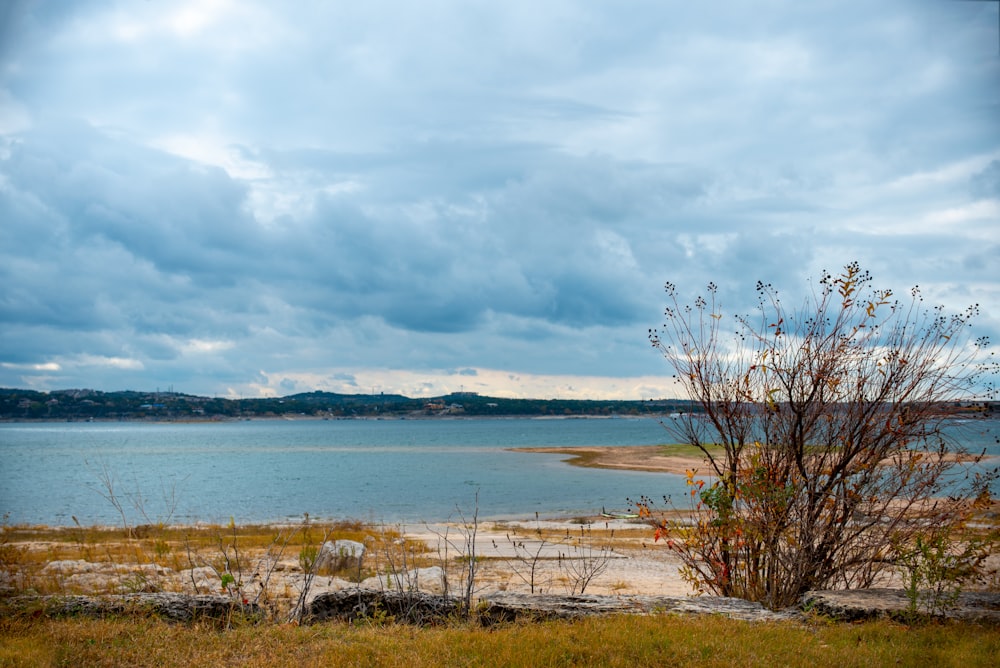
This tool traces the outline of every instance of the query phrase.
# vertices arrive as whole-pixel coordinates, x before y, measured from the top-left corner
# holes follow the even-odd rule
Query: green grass
[[[716,666],[840,666],[921,665],[974,667],[1000,665],[1000,628],[963,624],[947,624],[907,627],[888,622],[853,624],[748,623],[716,617],[615,616],[568,621],[516,624],[488,629],[461,623],[433,628],[402,626],[350,626],[339,623],[300,627],[290,625],[236,628],[225,632],[211,626],[174,624],[147,618],[95,620],[0,619],[0,666],[60,666],[117,665],[146,666],[236,665],[245,666],[377,665],[436,666],[652,666],[681,665]]]
[[[706,455],[701,449],[696,446],[688,444],[665,444],[661,446],[660,454],[664,456],[672,456],[702,458]],[[706,449],[714,456],[718,456],[724,454],[724,448],[720,445],[705,445]]]

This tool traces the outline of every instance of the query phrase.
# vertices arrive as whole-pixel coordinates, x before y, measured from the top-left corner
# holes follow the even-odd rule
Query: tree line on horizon
[[[588,416],[658,416],[701,412],[702,408],[695,402],[684,399],[608,400],[509,398],[486,396],[471,392],[460,392],[429,398],[414,398],[396,394],[343,394],[319,391],[289,395],[284,397],[235,399],[199,396],[176,392],[112,391],[81,389],[43,391],[24,389],[0,388],[0,420],[179,420],[265,418],[296,415],[332,419],[387,417]],[[995,416],[1000,406],[996,401],[966,405],[962,413],[984,416]]]
[[[692,402],[678,399],[638,400],[518,399],[486,396],[471,392],[461,392],[428,398],[413,398],[396,394],[343,394],[318,391],[271,398],[251,398],[235,399],[200,396],[174,392],[112,391],[70,389],[45,392],[36,390],[0,388],[0,420],[54,420],[231,419],[299,415],[332,419],[371,417],[540,416],[651,416],[692,411]]]

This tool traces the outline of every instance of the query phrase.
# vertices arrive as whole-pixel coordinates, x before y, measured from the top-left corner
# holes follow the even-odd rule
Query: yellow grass
[[[434,628],[399,626],[350,626],[338,623],[301,627],[286,625],[239,627],[226,631],[203,625],[177,625],[151,619],[63,620],[0,619],[0,666],[62,666],[118,665],[141,666],[400,666],[629,666],[695,665],[700,666],[844,666],[921,665],[971,667],[1000,665],[1000,634],[996,628],[962,624],[944,624],[910,628],[887,622],[856,624],[749,623],[714,617],[618,616],[570,621],[517,624],[486,629],[463,623]]]
[[[105,527],[39,527],[5,526],[0,541],[0,572],[14,578],[15,593],[47,594],[78,594],[109,593],[71,584],[57,574],[45,571],[46,566],[56,561],[79,560],[112,569],[118,576],[113,583],[114,591],[130,590],[141,591],[151,586],[168,591],[177,588],[148,582],[136,570],[143,565],[161,566],[176,572],[197,567],[210,567],[221,573],[227,571],[226,558],[231,572],[241,571],[248,576],[259,566],[267,553],[295,565],[305,549],[315,550],[324,540],[346,539],[364,543],[375,554],[405,554],[411,567],[431,564],[426,545],[421,541],[400,540],[399,532],[389,528],[371,528],[358,522],[312,523],[283,526],[261,525],[229,526],[214,525],[180,526],[147,525],[128,530]],[[359,573],[348,574],[356,579],[375,575],[370,567]]]

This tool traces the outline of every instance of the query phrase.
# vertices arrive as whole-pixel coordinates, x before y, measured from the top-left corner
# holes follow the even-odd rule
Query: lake
[[[396,522],[437,521],[457,517],[457,508],[471,516],[478,492],[480,517],[592,514],[604,508],[624,508],[628,496],[665,494],[682,489],[683,481],[673,475],[585,469],[564,464],[562,455],[511,452],[508,448],[526,446],[659,444],[668,441],[664,428],[654,419],[465,419],[457,420],[263,420],[216,423],[0,423],[0,460],[4,469],[0,505],[11,523],[71,524],[73,515],[84,525],[121,523],[117,509],[101,495],[107,492],[103,479],[110,480],[132,523],[148,521],[134,506],[141,505],[149,521],[206,522],[256,522],[311,517]]]
[[[511,452],[509,448],[539,446],[587,446],[654,445],[671,440],[657,419],[614,419],[299,420],[262,420],[214,423],[0,423],[0,507],[11,523],[71,525],[74,515],[82,525],[121,523],[120,514],[106,498],[109,482],[132,524],[160,521],[242,523],[300,519],[305,512],[319,519],[357,519],[374,522],[435,522],[473,514],[478,494],[479,518],[592,515],[604,509],[624,509],[627,497],[672,495],[681,499],[685,493],[684,478],[670,474],[589,469],[567,465],[563,455]],[[962,439],[970,449],[1000,455],[995,439],[996,421],[986,421],[962,430]]]

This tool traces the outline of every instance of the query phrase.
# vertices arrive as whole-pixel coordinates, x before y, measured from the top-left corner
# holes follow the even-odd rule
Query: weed
[[[946,614],[948,610],[954,608],[966,582],[976,577],[987,555],[979,541],[967,541],[959,548],[957,542],[940,533],[916,534],[911,548],[898,547],[897,569],[902,577],[904,588],[908,601],[908,616],[915,620],[921,613],[938,616]]]

